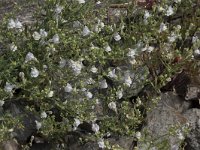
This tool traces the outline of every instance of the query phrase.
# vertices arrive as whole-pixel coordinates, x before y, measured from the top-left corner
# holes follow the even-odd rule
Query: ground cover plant
[[[112,16],[108,13],[113,4],[105,0],[100,1],[72,0],[46,0],[42,2],[34,4],[36,10],[33,15],[34,21],[30,24],[23,23],[14,13],[6,14],[1,22],[0,33],[0,107],[5,108],[7,104],[14,102],[18,103],[23,106],[23,114],[15,116],[8,111],[1,111],[1,116],[0,129],[1,133],[0,138],[0,142],[13,138],[17,138],[16,130],[23,130],[23,117],[33,115],[35,119],[33,123],[36,128],[35,134],[41,135],[47,139],[63,146],[62,149],[66,148],[62,137],[71,132],[87,130],[85,138],[79,139],[82,143],[91,142],[96,142],[100,148],[111,149],[120,149],[119,145],[110,145],[106,138],[110,136],[124,136],[133,137],[135,141],[146,140],[140,132],[142,126],[145,121],[146,114],[150,109],[149,103],[155,103],[159,98],[160,89],[168,82],[170,81],[172,76],[180,71],[185,70],[193,75],[199,73],[198,67],[198,59],[200,55],[200,41],[197,34],[200,32],[200,11],[199,0],[177,0],[149,1],[140,5],[142,2],[135,1],[126,6],[125,10],[121,11],[118,9],[112,11]],[[139,92],[146,87],[151,87],[153,94],[137,97]],[[21,147],[28,149],[32,145],[25,143]],[[86,130],[83,126],[87,126]]]

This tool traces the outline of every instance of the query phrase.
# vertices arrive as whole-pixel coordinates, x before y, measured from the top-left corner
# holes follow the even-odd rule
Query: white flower
[[[0,107],[2,107],[3,106],[5,102],[2,100],[0,100]]]
[[[196,43],[199,39],[198,40],[198,36],[193,36],[192,39],[192,43]]]
[[[182,1],[180,0],[173,0],[177,3],[180,3]]]
[[[88,99],[91,99],[93,96],[94,95],[90,92],[88,90],[85,94]]]
[[[74,129],[75,131],[77,128],[81,123],[81,121],[79,119],[75,118],[74,121],[74,125],[73,123]]]
[[[92,125],[92,132],[93,130],[96,134],[98,132],[100,128],[98,124],[94,123]]]
[[[166,12],[166,16],[171,16],[174,12],[173,8],[171,7],[173,6],[169,6]]]
[[[85,3],[85,0],[77,0],[79,4],[81,4]]]
[[[15,28],[15,21],[12,19],[10,19],[8,23],[8,29],[12,29]]]
[[[4,88],[4,92],[5,91],[9,93],[12,92],[13,88],[15,88],[15,85],[10,83],[6,82],[6,84]]]
[[[15,28],[20,29],[23,27],[20,21],[17,19],[15,22]]]
[[[17,46],[13,43],[11,44],[10,45],[10,50],[14,52],[15,51],[17,50]]]
[[[169,42],[172,43],[176,40],[177,36],[173,31],[170,36],[168,38]]]
[[[121,40],[121,37],[118,32],[114,34],[114,38],[116,42],[117,41]]]
[[[98,143],[99,148],[103,148],[101,149],[105,148],[105,144],[103,139],[99,139],[98,142]]]
[[[73,24],[73,28],[80,28],[82,24],[78,21],[74,21]]]
[[[167,30],[167,26],[163,23],[161,23],[160,26],[159,33],[160,33]]]
[[[63,6],[56,5],[55,12],[56,14],[60,14],[63,8]]]
[[[67,83],[67,86],[64,88],[65,92],[69,92],[68,93],[72,92],[73,88],[72,88],[71,84]]]
[[[97,1],[96,3],[97,5],[101,4],[101,1]]]
[[[200,54],[200,50],[199,49],[195,49],[197,50],[194,50],[194,54],[195,56],[199,56]]]
[[[34,40],[40,40],[41,36],[38,32],[35,31],[32,36],[33,36]]]
[[[146,10],[145,11],[144,18],[145,20],[149,18],[151,16],[149,12]]]
[[[47,114],[44,110],[42,113],[41,111],[40,117],[43,118],[47,118]]]
[[[71,60],[70,59],[69,64],[76,76],[80,74],[83,67],[83,65],[81,61],[75,61]]]
[[[48,33],[44,30],[46,29],[40,29],[40,34],[42,38],[43,38],[47,37]]]
[[[117,78],[117,75],[115,73],[115,69],[113,69],[113,70],[108,72],[108,76],[111,78]]]
[[[177,132],[178,139],[182,140],[186,139],[185,138],[183,134],[179,129]]]
[[[106,52],[108,52],[112,51],[111,47],[107,44],[104,48]]]
[[[42,127],[42,123],[36,120],[35,122],[36,124],[36,129],[38,130]]]
[[[66,66],[67,61],[66,60],[61,58],[61,59],[59,63],[59,67],[62,68]]]
[[[132,80],[130,76],[131,75],[125,75],[124,81],[126,85],[130,87],[131,83],[132,85]]]
[[[115,102],[110,102],[108,105],[109,108],[114,111],[117,112],[117,107]]]
[[[153,51],[154,49],[154,47],[152,46],[148,46],[147,48],[147,52],[149,52],[149,53]]]
[[[94,66],[92,66],[90,70],[92,73],[97,73],[98,69]]]
[[[37,60],[33,54],[34,53],[29,52],[28,53],[25,58],[25,63],[26,63],[33,60],[37,61]]]
[[[47,96],[48,97],[50,98],[53,97],[54,93],[54,91],[50,91]]]
[[[59,35],[57,34],[56,33],[53,37],[52,41],[54,42],[52,43],[58,44],[59,42]]]
[[[39,76],[39,71],[34,67],[32,67],[31,70],[31,77],[34,77],[35,78]]]
[[[91,78],[90,78],[86,80],[86,84],[90,84],[90,85],[95,83],[95,81]]]
[[[108,88],[108,85],[105,79],[103,80],[99,83],[100,88],[103,89]]]
[[[141,132],[136,132],[136,135],[135,135],[137,139],[141,139]]]
[[[135,58],[136,52],[135,54],[136,50],[137,49],[133,49],[129,48],[129,52],[127,54],[128,57]]]
[[[120,99],[123,97],[123,90],[120,90],[116,92],[116,94],[119,100]]]
[[[86,25],[83,29],[82,34],[84,36],[88,36],[91,32],[87,26]]]

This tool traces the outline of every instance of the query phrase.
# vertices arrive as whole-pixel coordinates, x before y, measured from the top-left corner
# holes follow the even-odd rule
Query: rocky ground
[[[164,136],[171,126],[175,124],[185,125],[189,126],[191,130],[185,138],[186,145],[184,149],[187,150],[200,150],[200,105],[199,101],[200,91],[200,85],[192,81],[195,79],[183,71],[175,76],[171,82],[163,88],[160,100],[156,106],[152,106],[152,110],[148,112],[146,118],[146,122],[143,126],[141,131],[144,132],[147,128],[153,140],[154,139],[160,138],[160,140],[164,139]],[[34,121],[36,120],[35,116],[24,111],[24,105],[23,100],[19,102],[11,101],[5,104],[3,108],[1,108],[0,112],[5,111],[9,111],[13,116],[17,116],[23,114],[24,116],[23,120],[24,130],[15,130],[15,135],[16,140],[12,140],[6,141],[0,144],[2,150],[20,150],[20,145],[25,144],[29,141],[33,135],[35,136],[31,150],[46,150],[55,149],[55,145],[51,141],[47,141],[41,136],[36,134],[37,129]],[[97,143],[87,143],[84,145],[78,142],[78,138],[86,136],[82,132],[76,131],[77,132],[72,132],[65,135],[64,139],[67,146],[67,150],[99,150]],[[144,145],[144,143],[135,143],[134,138],[122,137],[109,137],[108,140],[114,144],[118,144],[126,150],[131,150],[134,146],[138,145],[142,149],[146,149],[148,145]],[[0,1],[0,18],[2,18],[5,13],[10,12],[15,5],[14,0],[8,1]],[[19,13],[20,20],[24,23],[31,22],[31,11],[24,6],[23,13]],[[175,150],[179,149],[179,144],[176,136],[171,136],[168,140],[171,146],[171,149]],[[151,92],[151,89],[146,90],[142,89],[139,93]]]

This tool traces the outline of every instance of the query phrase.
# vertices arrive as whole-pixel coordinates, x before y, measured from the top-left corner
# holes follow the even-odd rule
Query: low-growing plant
[[[111,2],[104,0],[98,2],[81,0],[44,0],[43,5],[34,4],[37,10],[33,17],[34,22],[30,25],[22,22],[12,13],[6,16],[3,20],[0,29],[0,42],[1,46],[0,57],[0,105],[2,106],[9,101],[26,101],[24,111],[33,114],[39,118],[34,122],[39,133],[49,140],[53,140],[58,142],[63,141],[63,136],[72,131],[78,130],[80,124],[85,123],[91,124],[91,129],[93,134],[88,134],[88,139],[97,142],[101,148],[107,147],[103,138],[107,135],[123,135],[137,138],[139,126],[143,123],[145,115],[148,109],[148,105],[154,95],[148,95],[145,100],[142,98],[131,102],[130,98],[137,95],[140,90],[150,84],[158,94],[160,92],[160,88],[168,82],[171,76],[175,74],[189,63],[195,68],[196,64],[193,57],[199,56],[200,52],[199,47],[200,43],[196,33],[199,33],[199,17],[200,13],[198,8],[199,4],[197,0],[167,1],[158,2],[153,5],[151,11],[137,5],[137,3],[132,3],[122,15],[117,10],[115,16],[111,16],[107,13]],[[10,134],[10,128],[18,128],[14,122],[20,122],[19,118],[10,118],[10,115],[5,114],[1,124],[2,128],[0,141],[4,141],[8,134]],[[57,110],[57,114],[52,110]],[[12,121],[7,121],[6,117]],[[118,18],[113,20],[111,17]]]

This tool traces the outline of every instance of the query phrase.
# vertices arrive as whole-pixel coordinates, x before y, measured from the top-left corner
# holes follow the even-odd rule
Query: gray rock
[[[185,140],[187,144],[185,150],[199,150],[200,148],[200,109],[192,109],[188,110],[188,111],[184,113],[184,115],[187,119],[190,124],[191,132],[187,135],[186,140]]]
[[[3,150],[19,150],[19,146],[17,142],[15,141],[17,140],[8,140],[10,141],[6,141],[1,144],[0,143],[0,148]]]
[[[143,129],[143,134],[146,130],[150,136],[150,140],[155,141],[154,145],[157,142],[165,142],[170,144],[168,145],[170,149],[176,149],[179,145],[178,146],[179,141],[176,136],[165,136],[169,134],[169,129],[174,125],[179,124],[183,125],[187,122],[187,118],[182,115],[182,112],[184,112],[190,107],[190,103],[185,101],[174,93],[173,92],[169,92],[167,93],[163,93],[161,94],[161,98],[156,107],[152,107],[152,110],[147,113],[147,117],[146,120],[147,124],[146,125]],[[140,149],[145,149],[145,147],[149,145],[148,144],[140,143],[139,144]]]

